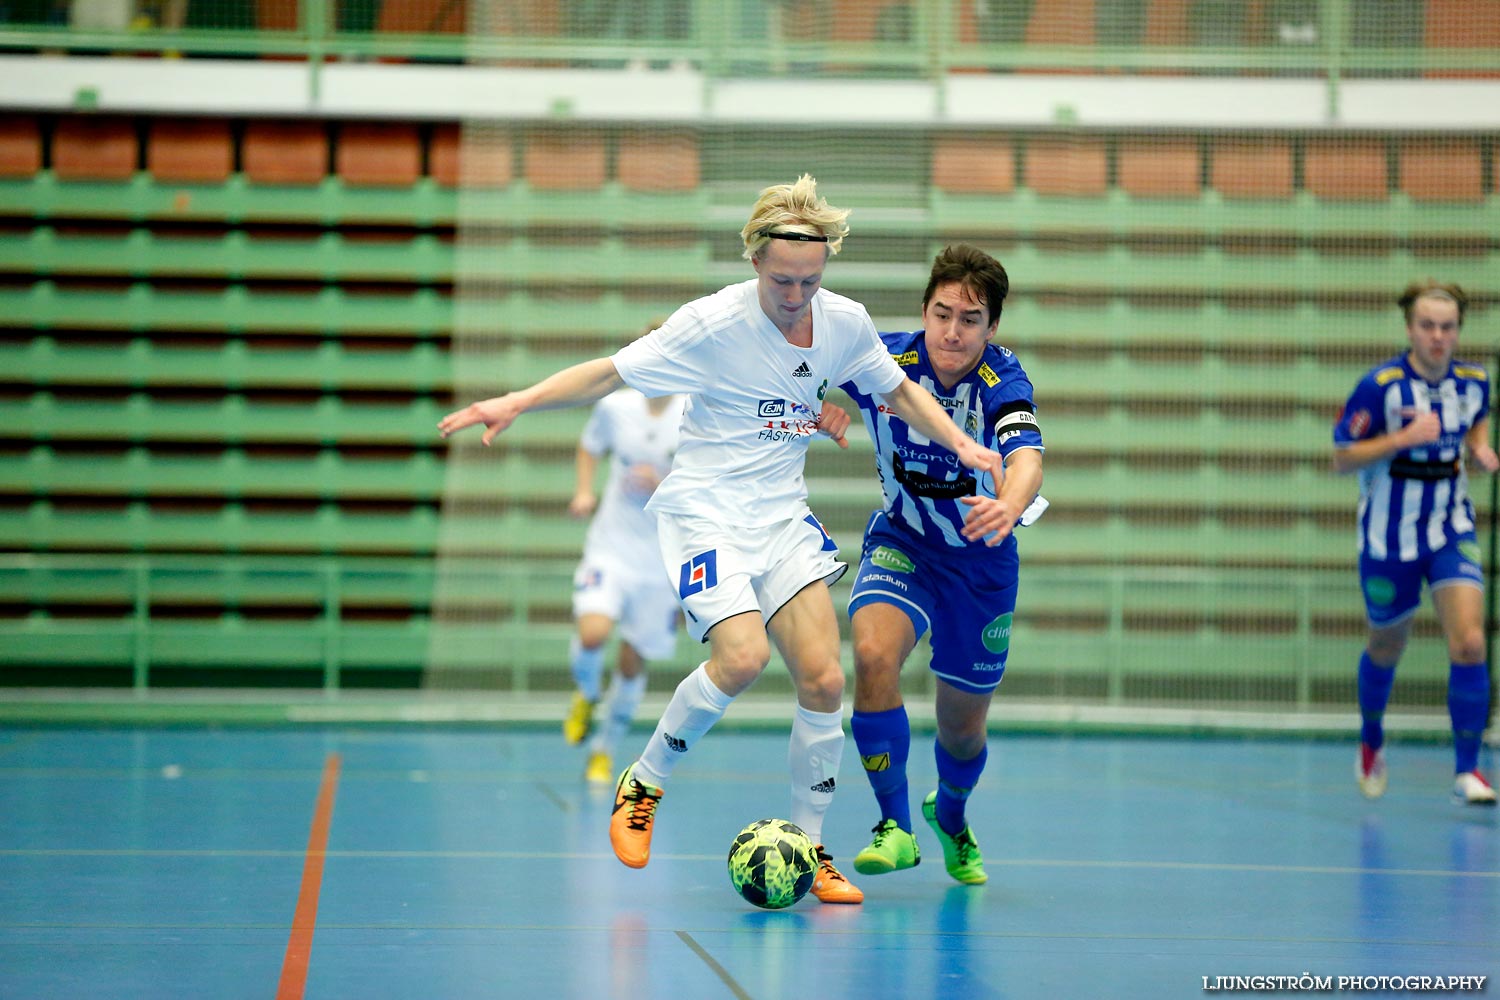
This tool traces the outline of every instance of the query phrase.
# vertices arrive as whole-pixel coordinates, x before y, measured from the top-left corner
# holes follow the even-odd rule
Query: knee
[[[1450,637],[1448,643],[1450,662],[1461,664],[1476,664],[1485,662],[1487,658],[1486,644],[1483,628],[1465,628]]]
[[[1376,632],[1371,635],[1367,643],[1366,650],[1370,658],[1376,665],[1384,667],[1394,666],[1403,654],[1406,643],[1406,636]]]
[[[770,659],[770,650],[768,642],[762,636],[759,641],[747,641],[721,645],[714,650],[713,660],[718,671],[729,687],[722,686],[727,693],[737,694],[749,686],[764,670]]]
[[[594,632],[588,632],[580,631],[578,635],[580,645],[582,649],[591,653],[601,649],[604,645],[608,638],[608,632],[601,634]]]
[[[899,673],[901,662],[899,651],[890,642],[879,636],[866,635],[858,638],[855,643],[854,648],[856,667],[859,674],[874,677],[888,676],[893,673]]]
[[[800,705],[815,711],[834,711],[841,707],[845,681],[842,665],[836,657],[814,662],[803,662],[793,674]]]
[[[949,725],[939,730],[938,738],[944,750],[955,759],[961,761],[968,761],[978,756],[985,748],[987,736],[985,723],[981,719],[977,724]]]
[[[579,642],[584,649],[592,651],[601,647],[608,640],[614,623],[606,617],[599,615],[588,615],[578,619],[576,631]]]
[[[901,703],[900,688],[900,675],[902,660],[897,651],[878,639],[864,639],[857,642],[855,648],[855,688],[856,708],[867,711],[878,711],[892,708]]]

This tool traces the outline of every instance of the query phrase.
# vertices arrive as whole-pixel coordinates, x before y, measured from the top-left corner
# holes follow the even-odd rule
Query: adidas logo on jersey
[[[682,739],[675,737],[670,734],[664,733],[663,738],[669,749],[677,753],[685,753],[688,748],[686,741]]]
[[[830,777],[812,786],[810,790],[815,793],[823,793],[832,794],[835,790],[835,778]]]
[[[810,378],[813,374],[807,363],[804,361],[792,373],[794,377],[805,378]]]

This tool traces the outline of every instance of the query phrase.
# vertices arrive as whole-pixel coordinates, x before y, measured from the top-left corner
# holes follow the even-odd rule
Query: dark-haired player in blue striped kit
[[[942,845],[948,874],[963,883],[987,881],[979,846],[965,818],[965,802],[985,766],[987,709],[1005,668],[1017,590],[1019,561],[1012,527],[1032,521],[1046,505],[1036,497],[1042,481],[1042,446],[1029,379],[1012,352],[991,343],[1010,283],[1001,263],[970,245],[946,248],[935,260],[923,299],[924,332],[880,334],[887,348],[910,379],[930,391],[970,437],[1004,456],[1004,478],[998,485],[988,476],[977,477],[890,411],[881,400],[848,383],[842,387],[860,407],[875,448],[884,501],[867,526],[862,559],[849,604],[856,661],[856,691],[851,730],[882,813],[871,844],[854,859],[860,873],[879,874],[915,866],[921,857],[912,826],[906,772],[911,733],[899,686],[901,668],[920,637],[930,630],[936,690],[938,788],[926,797],[921,811]]]
[[[1448,704],[1455,740],[1454,799],[1465,804],[1495,805],[1496,794],[1477,767],[1482,734],[1488,717],[1490,687],[1484,630],[1483,575],[1464,463],[1464,451],[1486,473],[1500,471],[1500,460],[1488,442],[1489,382],[1482,366],[1453,359],[1468,300],[1459,286],[1428,281],[1409,286],[1398,301],[1404,313],[1410,350],[1374,368],[1355,386],[1333,430],[1334,466],[1338,472],[1359,472],[1359,573],[1371,632],[1358,666],[1358,699],[1363,721],[1355,774],[1362,793],[1373,799],[1385,793],[1387,781],[1382,719],[1425,579],[1447,641],[1450,663]]]

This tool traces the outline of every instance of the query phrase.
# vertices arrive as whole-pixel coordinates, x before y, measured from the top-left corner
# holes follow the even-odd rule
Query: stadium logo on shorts
[[[1012,613],[1007,613],[998,617],[984,628],[983,635],[983,644],[990,652],[998,654],[1005,652],[1008,648],[1010,640],[1012,623]]]
[[[679,587],[679,596],[684,599],[690,596],[715,587],[717,583],[716,550],[708,550],[683,563],[680,570]]]
[[[871,554],[869,558],[872,565],[896,572],[909,573],[914,570],[914,563],[903,552],[884,546],[879,546]]]
[[[1466,561],[1479,565],[1481,562],[1481,555],[1479,545],[1473,541],[1466,540],[1460,542],[1457,547],[1459,555]]]
[[[890,755],[888,751],[880,754],[861,755],[861,761],[864,768],[867,772],[880,772],[888,770],[890,766]]]

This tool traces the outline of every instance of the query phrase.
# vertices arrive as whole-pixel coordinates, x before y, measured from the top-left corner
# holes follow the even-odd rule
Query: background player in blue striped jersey
[[[1036,498],[1042,481],[1042,446],[1029,379],[1012,352],[991,344],[1010,283],[1000,262],[972,246],[955,245],[936,256],[923,299],[924,332],[880,334],[907,377],[931,392],[969,436],[1004,456],[1004,475],[997,492],[993,478],[975,475],[893,413],[878,396],[843,386],[860,408],[873,441],[885,502],[866,527],[862,561],[849,604],[856,661],[856,691],[851,730],[882,813],[873,841],[854,860],[858,872],[878,874],[916,866],[921,856],[912,828],[906,771],[911,733],[899,686],[901,668],[922,634],[930,630],[936,693],[938,789],[926,797],[921,810],[943,847],[947,870],[957,881],[974,884],[986,881],[981,852],[965,817],[965,802],[985,766],[987,707],[1005,668],[1018,581],[1018,553],[1012,527],[1033,520],[1045,505]],[[974,527],[979,517],[995,529],[985,534]]]
[[[1359,573],[1371,632],[1358,666],[1358,698],[1363,722],[1355,773],[1361,790],[1370,799],[1382,795],[1387,785],[1382,719],[1425,578],[1447,641],[1450,660],[1448,703],[1455,738],[1455,799],[1471,804],[1494,805],[1496,794],[1477,768],[1481,737],[1488,717],[1490,688],[1484,631],[1483,575],[1464,463],[1464,450],[1486,473],[1500,470],[1500,460],[1488,442],[1489,382],[1482,366],[1453,359],[1468,300],[1459,286],[1428,281],[1409,286],[1398,301],[1404,313],[1410,350],[1373,368],[1356,384],[1333,430],[1335,470],[1360,472]]]

